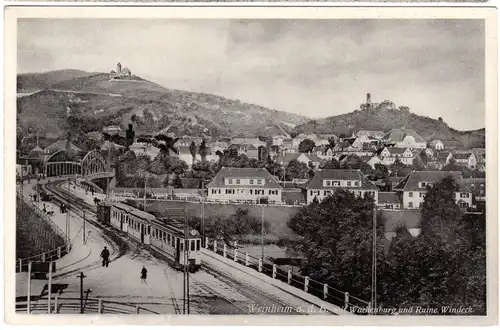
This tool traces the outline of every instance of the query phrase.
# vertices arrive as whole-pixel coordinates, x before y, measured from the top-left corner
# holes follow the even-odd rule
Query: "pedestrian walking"
[[[102,262],[102,266],[104,267],[108,267],[109,263],[109,256],[110,254],[108,249],[106,248],[108,247],[104,247],[104,248],[101,253]]]
[[[141,283],[147,284],[147,280],[146,282],[147,276],[147,270],[143,265],[141,272]]]

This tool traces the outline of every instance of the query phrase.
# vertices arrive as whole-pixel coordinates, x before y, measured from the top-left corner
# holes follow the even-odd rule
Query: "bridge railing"
[[[84,299],[83,308],[83,314],[160,314],[148,307],[144,307],[144,305],[155,305],[151,303],[138,303],[130,302],[128,303],[108,300],[101,298],[89,298]],[[63,297],[56,296],[51,299],[50,308],[50,313],[59,314],[74,314],[81,313],[81,302],[80,298]],[[38,297],[32,296],[30,300],[30,313],[37,314],[45,314],[49,313],[48,297]],[[27,312],[28,303],[26,297],[21,297],[16,299],[16,312]]]
[[[303,276],[294,272],[290,269],[280,267],[273,263],[240,251],[238,250],[237,242],[232,246],[227,245],[222,241],[206,238],[205,243],[205,248],[233,261],[267,275],[268,276],[281,281],[306,292],[334,305],[341,307],[349,311],[353,310],[356,312],[369,310],[370,306],[370,302],[364,300],[349,294],[349,292],[342,291],[327,284],[314,280],[307,276]]]

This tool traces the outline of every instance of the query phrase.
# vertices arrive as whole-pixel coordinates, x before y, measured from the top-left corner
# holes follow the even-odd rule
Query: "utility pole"
[[[147,173],[145,176],[144,188],[144,192],[143,201],[144,212],[146,212],[146,195],[147,179]]]
[[[262,208],[261,213],[261,256],[263,262],[264,260],[264,205],[262,205],[261,208]]]
[[[80,313],[83,314],[84,312],[84,308],[83,304],[84,298],[83,300],[84,295],[83,282],[84,278],[86,278],[82,271],[77,277],[80,278]]]
[[[205,243],[205,227],[204,210],[204,200],[205,196],[204,185],[204,181],[202,181],[202,217],[202,225],[201,223],[202,231],[202,241],[204,245]]]
[[[376,222],[376,206],[374,206],[373,211],[373,219],[372,252],[372,285],[371,283],[372,291],[372,297],[371,299],[372,303],[373,313],[375,316],[376,312],[376,305],[377,295],[376,291],[377,275],[377,246],[376,239],[377,241]]]
[[[85,210],[83,210],[83,243],[86,244],[86,228],[85,230],[86,225],[86,221]]]
[[[69,244],[70,238],[70,203],[68,203],[67,213],[66,218],[66,234],[68,242]],[[67,182],[68,184],[68,191],[70,194],[70,180],[69,177]]]
[[[184,266],[184,286],[183,284],[184,290],[184,297],[183,310],[184,314],[190,314],[189,290],[189,269],[188,265],[189,257],[189,250],[188,229],[187,214],[188,213],[184,212]]]

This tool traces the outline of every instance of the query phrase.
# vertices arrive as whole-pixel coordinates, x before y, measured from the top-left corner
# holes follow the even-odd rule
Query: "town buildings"
[[[402,202],[404,209],[417,209],[421,207],[424,201],[425,196],[427,192],[427,187],[435,184],[446,177],[451,175],[460,188],[455,193],[455,202],[462,208],[472,207],[472,192],[464,183],[460,172],[438,171],[413,171],[392,189],[400,194],[397,195]]]
[[[427,143],[415,130],[411,129],[402,128],[400,129],[393,129],[381,138],[382,143],[393,145],[394,147],[403,148],[424,149],[427,147]]]
[[[239,168],[223,167],[214,178],[207,186],[207,199],[217,201],[235,201],[259,203],[282,203],[282,188],[266,169],[262,168]]]
[[[333,193],[336,189],[345,189],[355,194],[356,196],[363,197],[368,195],[373,196],[376,204],[378,203],[378,197],[379,189],[359,170],[344,170],[322,169],[323,170],[316,171],[314,177],[303,185],[302,189],[306,197],[307,204],[312,203],[315,198],[320,202],[322,200]]]

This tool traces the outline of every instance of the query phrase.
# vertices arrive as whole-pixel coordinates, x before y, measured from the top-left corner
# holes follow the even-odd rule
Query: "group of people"
[[[104,248],[101,253],[100,256],[102,259],[102,266],[104,267],[108,267],[109,265],[109,261],[110,253],[106,246]],[[141,277],[141,283],[147,284],[147,269],[143,266],[140,273],[141,274],[140,279]]]

